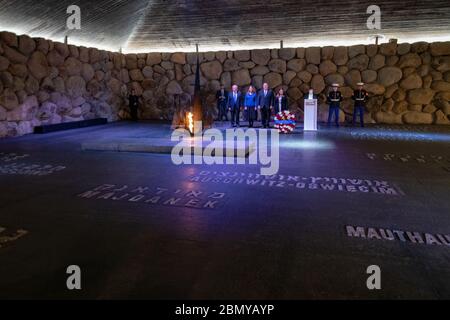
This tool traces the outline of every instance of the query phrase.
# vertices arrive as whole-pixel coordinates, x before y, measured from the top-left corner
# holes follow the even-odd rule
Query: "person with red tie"
[[[261,112],[262,122],[262,127],[265,128],[270,128],[270,117],[273,110],[274,99],[274,95],[272,90],[269,89],[269,87],[268,83],[264,83],[263,88],[260,92],[257,101],[258,99],[258,108]]]

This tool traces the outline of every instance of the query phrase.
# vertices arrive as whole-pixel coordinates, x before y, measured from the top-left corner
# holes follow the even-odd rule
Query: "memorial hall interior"
[[[450,36],[450,1],[409,1],[241,0],[175,0],[23,1],[0,0],[0,299],[254,299],[307,300],[340,299],[450,299]],[[381,288],[370,284],[370,265],[381,273]],[[80,270],[82,291],[68,280],[72,270]]]

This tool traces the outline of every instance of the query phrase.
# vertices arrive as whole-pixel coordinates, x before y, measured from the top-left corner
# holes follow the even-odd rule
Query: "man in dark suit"
[[[218,112],[218,117],[217,121],[222,121],[224,117],[226,122],[227,120],[228,122],[227,109],[228,91],[224,89],[226,88],[222,84],[220,88],[221,89],[216,92],[216,96]]]
[[[231,113],[231,126],[234,127],[239,127],[239,124],[240,110],[242,106],[242,99],[241,94],[238,90],[238,86],[233,84],[232,88],[232,92],[229,93],[228,98],[228,109]]]
[[[270,117],[273,109],[274,97],[273,91],[269,89],[269,87],[268,83],[264,83],[263,85],[263,89],[260,90],[257,101],[258,101],[258,107],[261,111],[262,123],[262,127],[265,128],[269,128],[270,126]]]
[[[357,90],[355,90],[352,96],[352,98],[355,102],[354,106],[353,121],[353,126],[355,126],[356,120],[358,113],[359,113],[361,127],[364,127],[364,110],[368,94],[366,90],[364,90],[364,83],[360,82],[361,83],[357,83]]]
[[[138,114],[137,116],[139,104],[139,98],[136,94],[136,92],[134,89],[131,92],[130,96],[129,94],[129,105],[131,117],[133,121],[137,121],[138,119]]]

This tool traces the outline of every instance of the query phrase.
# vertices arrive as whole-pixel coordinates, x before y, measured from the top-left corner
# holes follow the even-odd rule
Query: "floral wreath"
[[[292,132],[295,129],[296,125],[296,118],[294,114],[286,110],[281,112],[277,113],[274,118],[275,123],[274,127],[281,133],[287,134]]]

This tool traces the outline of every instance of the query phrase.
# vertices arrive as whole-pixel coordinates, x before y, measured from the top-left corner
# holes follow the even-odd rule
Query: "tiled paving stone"
[[[281,136],[280,169],[275,178],[279,180],[308,178],[308,186],[314,177],[317,188],[268,185],[255,185],[246,181],[260,172],[258,165],[173,165],[168,154],[81,151],[81,145],[95,137],[118,139],[170,138],[169,124],[123,122],[100,127],[53,133],[43,136],[34,135],[0,141],[0,152],[30,155],[21,161],[65,166],[64,170],[46,176],[0,174],[0,226],[31,231],[27,235],[0,250],[0,298],[280,298],[284,299],[357,298],[450,298],[450,246],[397,240],[393,241],[347,236],[346,226],[400,230],[436,235],[450,235],[450,175],[437,166],[369,159],[366,154],[402,154],[449,157],[450,129],[441,131],[438,141],[408,141],[360,140],[352,138],[352,133],[383,130],[379,128],[322,128],[316,133],[304,133],[299,130],[290,136]],[[170,196],[181,194],[184,200],[194,190],[203,202],[211,193],[224,194],[221,205],[214,208],[198,208],[160,203],[146,203],[158,188],[165,188]],[[224,172],[245,178],[245,182],[233,183],[189,180],[206,172]],[[75,292],[66,290],[66,267],[74,263],[82,268],[82,290]],[[366,267],[378,264],[382,271],[382,290],[375,292],[366,289]],[[387,182],[401,192],[362,192],[347,184]],[[105,185],[113,185],[121,194],[84,198],[79,195]],[[130,201],[132,195],[121,197],[131,189],[146,196],[138,201]],[[435,134],[435,127],[427,127],[420,134]]]

